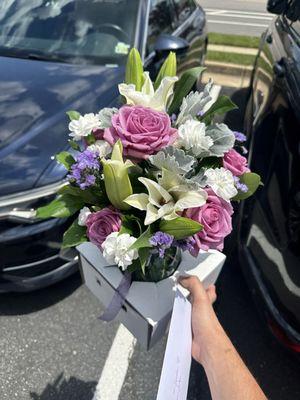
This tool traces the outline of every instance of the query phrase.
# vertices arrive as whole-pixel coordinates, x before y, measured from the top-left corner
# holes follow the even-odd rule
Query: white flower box
[[[183,252],[181,264],[174,275],[157,283],[143,282],[133,282],[126,297],[126,301],[117,315],[117,319],[134,335],[144,348],[149,349],[164,335],[168,327],[172,311],[174,299],[176,278],[180,275],[188,274],[198,276],[206,287],[215,282],[221,270],[226,258],[225,255],[217,251],[212,250],[208,252],[201,252],[197,258],[192,257],[188,252]],[[80,267],[83,279],[86,285],[89,289],[100,301],[105,308],[109,305],[114,294],[123,277],[122,273],[117,266],[109,266],[99,249],[91,243],[87,242],[82,244],[77,247],[80,255]]]

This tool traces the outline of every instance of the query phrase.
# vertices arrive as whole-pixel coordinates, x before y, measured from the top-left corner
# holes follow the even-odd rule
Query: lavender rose
[[[208,196],[206,204],[203,207],[191,208],[185,211],[184,216],[191,219],[195,220],[203,225],[203,230],[194,235],[195,242],[193,250],[191,252],[195,257],[201,248],[203,250],[216,249],[222,252],[224,245],[224,239],[232,230],[232,220],[231,215],[234,213],[231,204],[216,195],[211,189],[207,189]]]
[[[140,106],[122,106],[118,113],[112,116],[112,127],[104,129],[104,139],[112,145],[120,138],[123,145],[123,149],[124,155],[137,159],[145,159],[149,156],[157,152],[161,149],[169,145],[173,144],[177,137],[177,130],[171,127],[171,121],[169,117],[166,113],[153,110],[153,109]]]
[[[86,220],[87,231],[87,235],[90,241],[96,245],[101,248],[102,244],[110,233],[115,232],[119,232],[121,225],[121,217],[120,213],[116,210],[112,208],[105,208],[101,210],[90,214],[89,214]]]
[[[247,164],[247,159],[241,155],[240,155],[236,150],[232,149],[226,153],[225,154],[223,160],[223,166],[230,171],[231,171],[234,176],[240,176],[247,172],[251,172],[250,171]]]

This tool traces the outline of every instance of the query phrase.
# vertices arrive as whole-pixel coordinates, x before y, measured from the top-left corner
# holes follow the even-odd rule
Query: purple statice
[[[183,251],[187,251],[192,252],[194,249],[196,242],[196,240],[192,236],[187,238],[179,240],[175,240],[173,244],[178,247]]]
[[[240,181],[239,177],[234,177],[235,185],[237,189],[241,192],[245,193],[248,192],[249,189],[248,189],[247,185],[241,182]]]
[[[72,182],[75,181],[76,184],[83,190],[95,184],[97,172],[100,170],[100,165],[97,153],[91,152],[90,150],[86,150],[78,154],[76,158],[76,162],[72,165],[70,173],[67,178]]]
[[[173,236],[163,232],[159,231],[158,231],[149,239],[149,243],[154,247],[157,249],[160,258],[163,258],[165,254],[166,249],[170,248],[172,246],[174,238]]]
[[[238,131],[233,131],[234,135],[235,135],[235,139],[239,142],[241,142],[241,143],[246,141],[247,140],[246,135],[245,135],[242,133]]]
[[[197,115],[197,116],[201,117],[206,113],[204,112],[206,111],[202,110],[198,112]]]
[[[177,118],[177,115],[174,113],[173,113],[170,118],[171,118],[171,120],[174,124]]]

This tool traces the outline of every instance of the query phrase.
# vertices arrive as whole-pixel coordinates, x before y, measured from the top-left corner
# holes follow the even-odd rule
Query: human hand
[[[218,334],[223,334],[223,330],[217,318],[212,305],[217,298],[216,293],[215,286],[210,286],[206,291],[198,278],[194,276],[188,277],[180,278],[179,283],[190,292],[192,307],[192,331],[193,335],[192,348],[192,355],[194,359],[200,363],[203,363],[203,357],[209,350],[211,345],[213,348],[215,339]]]

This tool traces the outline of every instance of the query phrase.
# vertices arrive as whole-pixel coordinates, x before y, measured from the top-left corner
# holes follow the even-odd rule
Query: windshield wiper
[[[26,54],[23,57],[27,59],[33,60],[46,61],[54,62],[67,63],[67,60],[63,58],[56,55],[47,55],[36,53],[31,53],[33,52]]]

